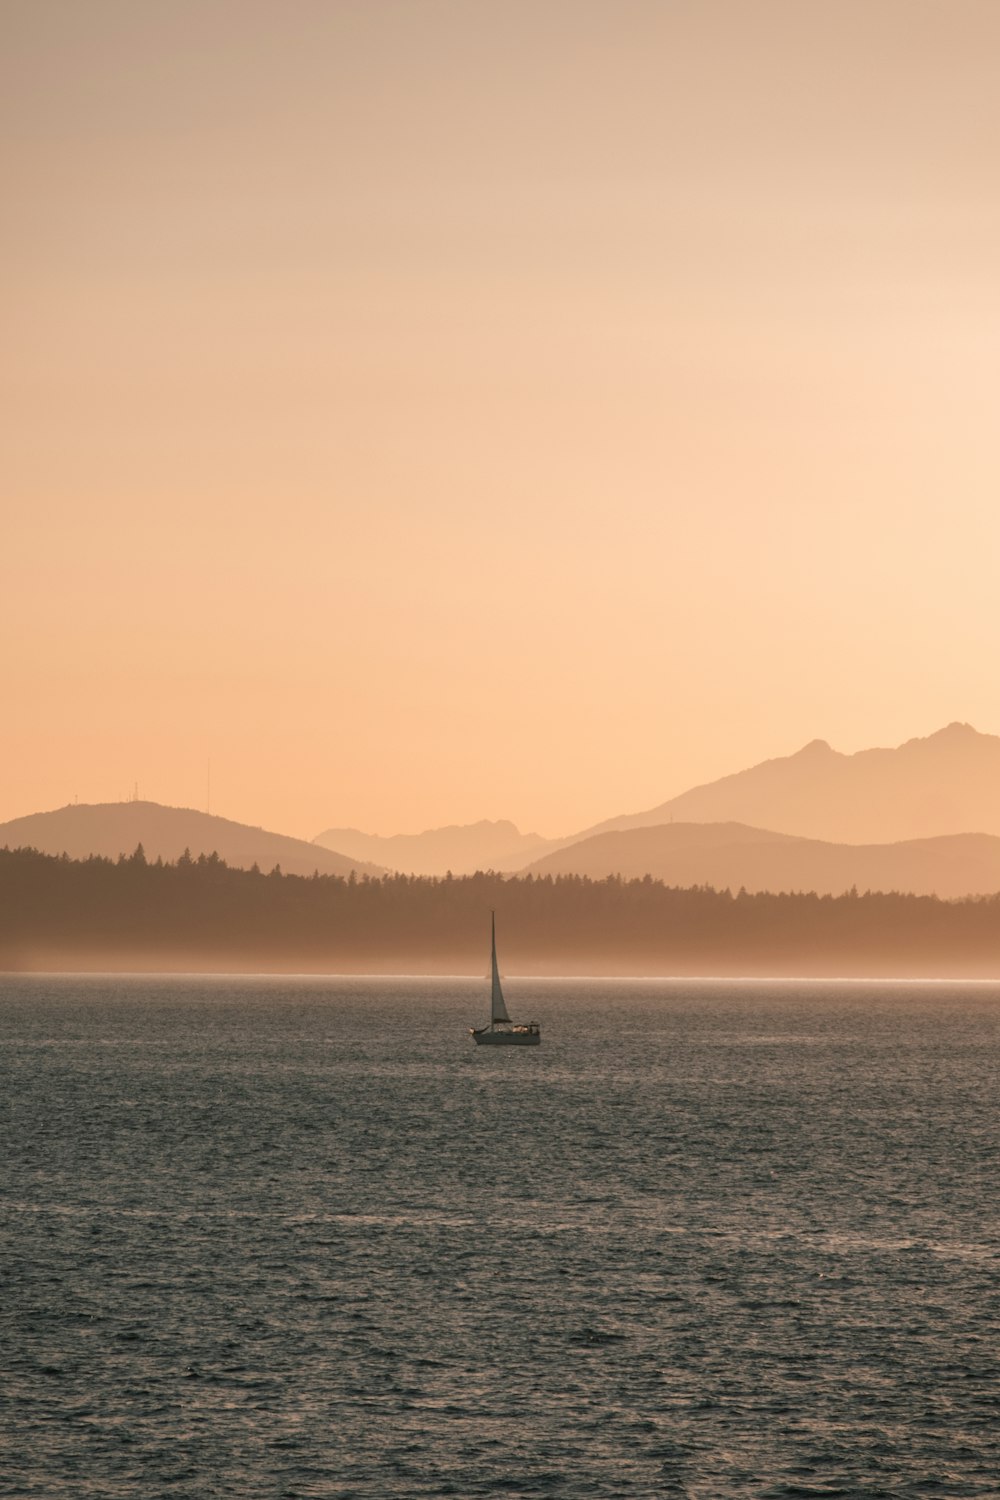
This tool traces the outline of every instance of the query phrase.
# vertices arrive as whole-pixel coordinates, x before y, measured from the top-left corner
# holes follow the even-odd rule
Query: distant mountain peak
[[[809,756],[832,755],[836,753],[825,739],[817,738],[810,741],[797,752],[797,756]]]
[[[952,722],[926,736],[910,738],[900,749],[911,750],[926,748],[959,750],[974,745],[984,746],[997,743],[997,737],[977,731],[973,725],[963,721]]]
[[[927,737],[931,740],[954,739],[973,737],[986,739],[970,723],[963,721],[952,721],[948,725]]]

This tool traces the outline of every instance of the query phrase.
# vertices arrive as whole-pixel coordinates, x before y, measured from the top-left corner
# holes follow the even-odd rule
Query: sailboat
[[[502,991],[497,961],[495,927],[495,914],[491,912],[491,1016],[489,1025],[481,1028],[470,1028],[470,1032],[476,1045],[539,1045],[541,1040],[540,1029],[537,1023],[515,1024],[511,1022]]]

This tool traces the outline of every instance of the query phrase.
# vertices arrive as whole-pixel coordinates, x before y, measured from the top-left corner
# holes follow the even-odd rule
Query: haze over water
[[[1000,1321],[996,1163],[999,1155],[1000,990],[992,986],[509,981],[510,1009],[543,1022],[538,1052],[473,1049],[464,1028],[483,1019],[482,986],[463,981],[0,978],[0,1040],[8,1113],[2,1179],[9,1437],[0,1491],[17,1496],[590,1496],[995,1496],[1000,1454],[996,1352]]]

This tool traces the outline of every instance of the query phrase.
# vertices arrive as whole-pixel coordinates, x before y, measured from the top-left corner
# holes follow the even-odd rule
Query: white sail
[[[491,978],[492,988],[491,1011],[491,1023],[510,1021],[502,992],[497,962],[495,934],[495,916],[491,916],[492,945],[491,962]]]

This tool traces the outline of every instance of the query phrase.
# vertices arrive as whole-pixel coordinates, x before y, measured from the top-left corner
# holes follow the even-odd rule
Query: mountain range
[[[822,740],[814,740],[790,756],[773,759],[687,791],[645,812],[612,818],[585,830],[578,838],[603,832],[679,821],[696,822],[737,821],[783,833],[841,843],[887,843],[974,831],[1000,835],[1000,737],[979,733],[968,724],[956,722],[926,737],[911,739],[898,747],[841,754]]]
[[[583,865],[596,858],[603,875],[610,844],[583,851],[581,846],[600,835],[672,824],[740,824],[769,836],[784,835],[836,845],[884,845],[977,833],[1000,836],[1000,737],[979,733],[968,724],[956,722],[924,738],[914,738],[897,747],[844,754],[815,739],[796,753],[768,761],[689,790],[643,812],[615,816],[564,838],[544,839],[534,834],[521,835],[512,823],[483,823],[382,839],[352,830],[328,830],[318,842],[413,874],[470,873],[479,868],[516,873],[562,851],[565,857],[545,869],[583,873]],[[988,878],[989,858],[941,849],[934,852],[911,850],[910,856],[869,858],[868,865],[900,878],[905,889],[924,889],[934,867],[954,859],[978,882]],[[634,857],[654,858],[653,846],[639,842],[616,855],[635,871]],[[656,853],[660,869],[674,868],[675,853]],[[948,891],[967,877],[940,873]],[[828,856],[823,857],[831,879],[839,879]],[[712,855],[712,869],[721,871],[718,855]]]
[[[194,856],[216,852],[230,865],[268,870],[278,863],[286,873],[382,874],[386,869],[420,875],[467,874],[481,869],[509,873],[652,876],[673,885],[710,885],[735,890],[903,890],[951,897],[1000,890],[1000,739],[956,722],[933,734],[890,748],[842,754],[816,739],[798,751],[690,789],[642,813],[621,814],[565,838],[546,839],[501,820],[435,829],[420,834],[380,837],[349,828],[328,829],[310,843],[192,810],[144,802],[70,806],[0,824],[0,846],[30,846],[49,853],[129,855],[141,841],[149,859],[176,860],[187,847]]]

